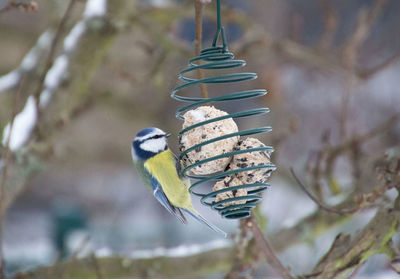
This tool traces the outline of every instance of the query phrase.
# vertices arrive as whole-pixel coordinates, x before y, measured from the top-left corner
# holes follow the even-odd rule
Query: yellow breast
[[[185,185],[184,181],[180,178],[177,172],[175,164],[175,159],[173,153],[168,149],[163,151],[149,159],[144,163],[145,168],[149,171],[151,175],[155,177],[160,184],[166,196],[173,206],[184,208],[192,208],[191,204],[190,195],[188,189],[189,185]]]

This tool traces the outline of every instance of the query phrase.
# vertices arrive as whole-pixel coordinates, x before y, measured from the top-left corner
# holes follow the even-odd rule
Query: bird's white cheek
[[[164,138],[157,138],[159,139],[154,139],[148,140],[140,144],[140,148],[146,151],[152,152],[153,153],[157,153],[164,150],[166,146],[166,139]]]

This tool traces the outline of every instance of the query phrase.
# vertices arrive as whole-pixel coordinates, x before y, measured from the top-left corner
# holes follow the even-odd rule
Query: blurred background
[[[162,0],[108,1],[106,11],[102,7],[103,1],[9,1],[1,0],[0,5],[0,128],[3,134],[0,154],[2,219],[2,247],[7,274],[30,270],[38,266],[48,266],[63,258],[93,255],[99,256],[150,257],[172,247],[202,247],[208,249],[232,247],[239,236],[239,222],[224,219],[194,198],[195,207],[212,222],[231,234],[232,238],[221,240],[217,235],[192,219],[186,227],[162,208],[142,184],[131,163],[130,145],[137,132],[146,127],[155,126],[172,133],[169,146],[174,152],[178,151],[177,135],[183,122],[175,118],[175,111],[184,105],[170,97],[170,91],[180,83],[176,75],[186,67],[189,59],[195,56],[193,44],[195,38],[194,1]],[[391,164],[391,158],[399,155],[400,131],[400,34],[400,2],[395,0],[302,0],[270,0],[258,1],[222,0],[222,23],[226,28],[229,50],[248,63],[241,71],[258,73],[258,80],[219,87],[225,92],[259,88],[267,88],[268,94],[260,98],[216,105],[221,109],[231,112],[257,107],[270,107],[269,115],[237,121],[240,129],[271,125],[274,131],[257,138],[276,149],[271,160],[278,167],[270,179],[271,187],[265,192],[257,213],[264,219],[263,227],[285,266],[289,266],[293,274],[308,274],[327,251],[339,232],[354,234],[367,225],[381,207],[392,204],[398,192],[381,181],[377,169]],[[311,192],[326,204],[352,208],[360,195],[374,193],[374,199],[351,217],[323,214],[295,183],[288,170],[294,168],[300,178],[308,183]],[[357,272],[354,278],[399,278],[386,255],[378,254],[370,258]],[[215,4],[204,4],[203,27],[203,47],[209,47],[216,29]],[[272,271],[262,264],[250,276],[261,278]],[[198,278],[221,278],[229,271],[222,268]],[[184,92],[188,96],[198,96],[199,92]],[[13,121],[11,137],[7,127]],[[221,93],[210,90],[212,97]]]

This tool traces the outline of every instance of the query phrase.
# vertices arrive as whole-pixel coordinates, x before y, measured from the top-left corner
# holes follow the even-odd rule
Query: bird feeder
[[[269,162],[269,154],[274,151],[271,146],[266,146],[255,139],[244,137],[271,131],[270,125],[243,130],[234,130],[229,133],[224,133],[216,137],[208,138],[208,134],[195,136],[200,142],[189,147],[182,147],[178,158],[183,163],[182,174],[195,180],[189,189],[192,194],[199,196],[202,204],[208,206],[217,211],[224,217],[230,219],[238,219],[250,216],[251,211],[262,198],[261,193],[270,186],[265,179],[253,180],[254,175],[263,175],[266,179],[276,167]],[[245,102],[250,98],[261,97],[268,93],[265,89],[259,89],[213,94],[213,97],[192,97],[187,93],[190,89],[203,84],[212,85],[237,83],[256,79],[258,74],[249,72],[225,73],[220,74],[219,70],[237,69],[245,66],[246,61],[235,59],[234,54],[229,52],[224,29],[221,25],[221,15],[220,0],[216,1],[217,12],[217,29],[211,47],[201,50],[200,55],[191,59],[187,67],[179,73],[178,77],[183,83],[172,90],[171,97],[177,100],[188,104],[177,110],[176,115],[178,119],[185,120],[185,113],[198,109],[202,110],[202,116],[207,115],[197,123],[184,127],[179,133],[179,141],[200,128],[215,126],[229,125],[228,121],[236,119],[266,114],[270,112],[268,108],[256,108],[247,110],[225,113],[221,113],[217,108],[215,116],[211,117],[207,110],[218,106],[219,102]],[[225,146],[225,140],[239,140],[233,150],[226,150],[222,153],[193,161],[187,159],[190,154],[203,149],[213,144],[220,143]],[[210,173],[201,173],[194,171],[208,164],[223,162],[228,161],[229,165],[223,165],[221,170]],[[200,191],[200,184],[212,181],[216,185],[205,192]],[[250,161],[257,156],[263,156],[268,158],[259,163]],[[200,69],[205,73],[204,77],[195,78],[195,74]],[[247,174],[247,180],[239,180]],[[218,72],[215,76],[206,74]],[[216,187],[220,184],[224,187]]]

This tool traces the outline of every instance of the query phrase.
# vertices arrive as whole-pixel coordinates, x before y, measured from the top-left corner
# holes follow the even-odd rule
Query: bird
[[[154,196],[170,213],[178,218],[182,223],[187,224],[187,220],[182,212],[186,212],[198,221],[204,224],[212,230],[223,235],[224,237],[228,236],[225,232],[209,222],[197,212],[192,203],[189,191],[190,183],[190,179],[183,176],[180,171],[181,166],[179,161],[172,151],[168,148],[167,138],[171,135],[158,128],[150,127],[138,132],[132,143],[131,150],[132,159],[135,166],[145,185],[152,191]]]

